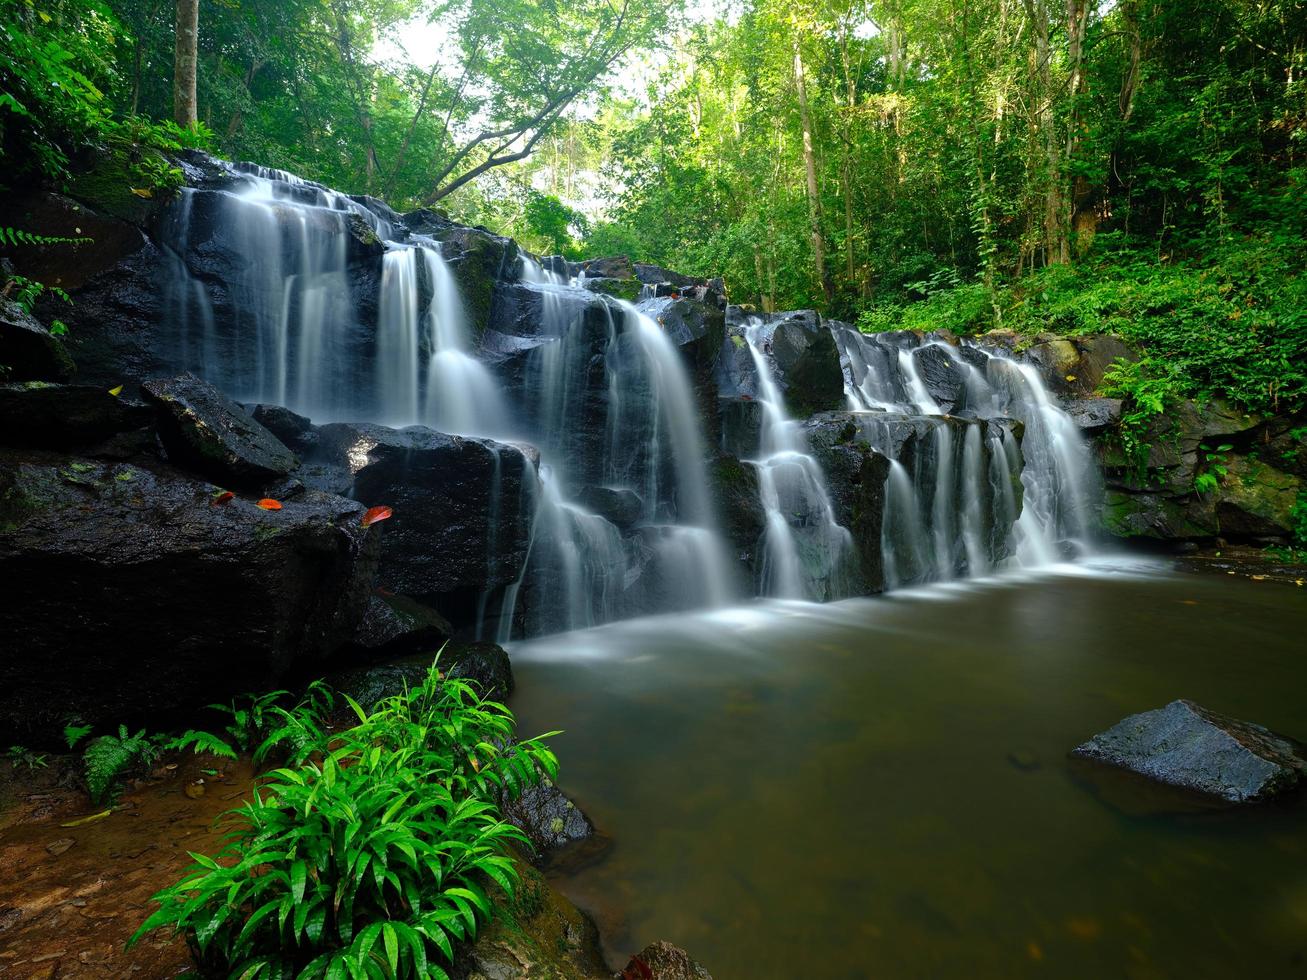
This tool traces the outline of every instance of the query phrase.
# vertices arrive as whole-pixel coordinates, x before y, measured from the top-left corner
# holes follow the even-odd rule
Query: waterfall
[[[161,341],[161,360],[204,376],[239,401],[281,404],[319,423],[337,421],[428,426],[441,432],[535,445],[540,453],[537,476],[509,494],[497,446],[485,490],[485,591],[465,598],[478,635],[508,637],[585,627],[628,616],[724,604],[740,594],[722,537],[702,431],[704,414],[682,350],[662,324],[677,299],[645,285],[636,304],[598,293],[604,280],[568,279],[568,263],[505,250],[518,264],[496,281],[492,302],[516,304],[511,315],[474,336],[455,272],[471,253],[427,216],[410,223],[370,198],[352,198],[278,170],[236,164],[221,181],[184,189],[166,215],[160,239],[174,273],[163,287],[171,329]],[[833,330],[857,437],[888,458],[880,545],[888,587],[1055,560],[1087,541],[1093,473],[1077,430],[1030,367],[1001,352],[898,333],[869,336],[809,317],[808,335]],[[752,592],[768,596],[825,600],[850,595],[862,580],[867,545],[836,519],[850,505],[835,497],[801,424],[788,413],[770,322],[754,317],[734,339],[746,374],[751,359],[760,423],[756,454],[745,462],[756,472],[762,528]],[[531,528],[520,577],[508,585],[497,571],[508,543],[505,528]]]
[[[759,458],[752,461],[758,475],[761,502],[766,516],[764,558],[759,578],[759,594],[788,598],[830,599],[847,595],[848,566],[854,552],[851,534],[836,521],[822,469],[808,451],[796,422],[788,417],[782,395],[764,350],[764,322],[755,316],[746,325],[744,332],[758,379],[758,400],[763,408]]]
[[[1073,421],[1054,402],[1035,369],[998,350],[985,349],[965,341],[959,346],[906,333],[864,335],[850,327],[835,329],[845,371],[846,397],[860,419],[860,434],[891,459],[883,533],[883,549],[887,579],[892,586],[965,572],[980,575],[1002,564],[1041,565],[1088,549],[1094,475],[1088,451]],[[907,428],[915,429],[910,440],[903,437]]]

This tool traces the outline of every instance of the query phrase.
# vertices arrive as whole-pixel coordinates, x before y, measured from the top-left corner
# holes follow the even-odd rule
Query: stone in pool
[[[1132,715],[1074,749],[1072,754],[1132,771],[1164,783],[1214,796],[1231,803],[1260,801],[1278,795],[1307,779],[1307,758],[1301,745],[1266,728],[1212,712],[1190,701],[1181,698],[1164,707]]]

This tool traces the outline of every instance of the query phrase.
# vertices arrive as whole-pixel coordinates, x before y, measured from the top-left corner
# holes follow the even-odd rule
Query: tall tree
[[[173,100],[173,118],[181,127],[194,129],[198,121],[197,98],[198,31],[199,0],[176,0],[176,11]]]

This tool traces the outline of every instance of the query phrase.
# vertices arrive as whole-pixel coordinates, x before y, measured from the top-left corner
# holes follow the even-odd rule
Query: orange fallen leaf
[[[223,491],[214,496],[212,503],[213,506],[228,505],[235,495],[232,491]]]
[[[140,188],[130,188],[131,193],[139,197],[146,199],[150,199],[154,196],[153,191],[147,188],[146,189]]]
[[[265,510],[273,511],[282,509],[282,504],[277,500],[269,498],[264,498],[257,501],[257,506]]]
[[[373,524],[390,518],[393,514],[393,510],[390,506],[380,505],[368,509],[362,517],[360,523],[362,527],[367,528]]]

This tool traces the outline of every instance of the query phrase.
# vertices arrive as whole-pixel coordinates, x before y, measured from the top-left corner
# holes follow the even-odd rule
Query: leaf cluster
[[[510,842],[525,843],[523,833],[501,819],[494,800],[500,791],[518,792],[544,775],[555,776],[557,761],[541,739],[512,743],[512,716],[503,706],[483,699],[465,682],[440,678],[434,664],[422,686],[380,702],[369,712],[347,698],[358,724],[333,734],[320,733],[303,762],[269,772],[249,803],[227,815],[234,827],[216,858],[193,854],[196,863],[181,881],[155,896],[160,905],[131,940],[162,927],[184,933],[200,967],[215,974],[248,977],[444,977],[456,943],[472,939],[492,910],[489,885],[512,893],[517,875],[505,848]]]

